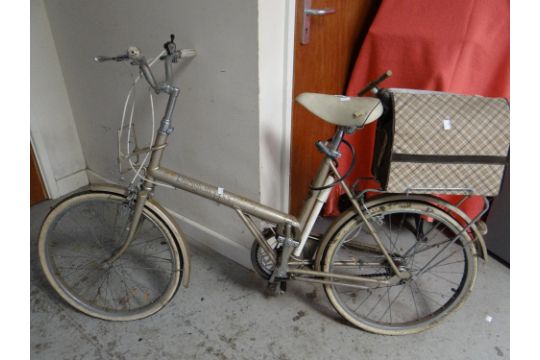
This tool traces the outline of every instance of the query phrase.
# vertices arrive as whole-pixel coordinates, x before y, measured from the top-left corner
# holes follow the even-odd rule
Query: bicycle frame
[[[156,92],[166,92],[169,96],[163,119],[153,144],[148,151],[152,152],[146,173],[146,179],[143,183],[142,189],[138,192],[131,224],[126,241],[122,246],[108,261],[114,261],[124,253],[133,239],[145,204],[155,186],[155,180],[182,190],[201,196],[234,209],[260,245],[277,266],[270,281],[275,278],[284,279],[290,274],[298,276],[321,277],[325,279],[311,279],[311,281],[326,283],[336,283],[335,279],[358,283],[366,283],[389,284],[408,277],[408,273],[400,272],[393,260],[384,247],[375,231],[363,213],[358,202],[346,184],[342,180],[340,183],[381,249],[381,253],[387,260],[396,275],[388,280],[382,280],[357,276],[350,276],[303,269],[289,269],[289,264],[297,264],[291,257],[301,258],[304,247],[323,206],[327,199],[332,187],[318,190],[312,189],[311,193],[304,205],[298,218],[228,191],[221,187],[217,187],[181,174],[161,166],[161,162],[168,138],[173,130],[171,126],[172,116],[180,89],[170,84],[170,75],[171,58],[167,57],[165,61],[167,81],[158,85],[144,62],[141,67],[144,76]],[[278,236],[284,243],[280,259],[276,259],[275,253],[251,218],[251,216],[277,225]],[[331,158],[325,157],[312,184],[312,188],[320,188],[332,184],[341,177]],[[337,151],[347,130],[339,126],[328,148],[332,151]]]

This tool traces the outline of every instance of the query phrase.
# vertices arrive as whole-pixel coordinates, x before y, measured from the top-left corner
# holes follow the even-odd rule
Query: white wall
[[[88,179],[85,170],[86,166],[65,85],[63,76],[47,16],[41,0],[31,0],[31,134],[31,139],[44,180],[47,192],[51,198],[56,198],[88,184]]]
[[[163,165],[255,200],[282,199],[272,205],[285,208],[284,199],[288,197],[288,183],[281,172],[284,167],[288,168],[288,149],[282,141],[287,138],[290,115],[284,108],[292,74],[289,70],[291,53],[283,49],[291,27],[284,19],[291,7],[289,2],[237,0],[233,1],[189,0],[171,0],[155,2],[140,0],[93,1],[45,0],[48,15],[75,121],[91,181],[119,181],[116,159],[116,131],[119,126],[124,99],[130,84],[129,69],[123,64],[112,63],[98,64],[92,61],[94,55],[113,55],[121,53],[130,45],[137,45],[149,58],[158,53],[170,33],[175,33],[177,46],[197,49],[198,56],[176,68],[175,80],[182,90],[173,123],[175,130],[169,142]],[[249,249],[252,237],[232,210],[185,192],[159,189],[155,197],[177,217],[183,230],[192,238],[212,247],[243,265],[249,266]],[[146,142],[149,116],[148,106],[142,97],[137,110],[139,141]],[[267,15],[277,21],[278,30],[273,37],[261,37],[259,21]],[[258,56],[278,51],[279,63],[268,70]],[[278,170],[271,181],[262,181],[261,176],[269,179],[267,169]],[[165,99],[160,97],[156,109],[163,109]],[[267,76],[279,71],[279,82]],[[262,99],[277,98],[276,102],[258,102]],[[261,54],[259,47],[261,41],[266,44]],[[269,119],[274,116],[277,120],[273,124]]]

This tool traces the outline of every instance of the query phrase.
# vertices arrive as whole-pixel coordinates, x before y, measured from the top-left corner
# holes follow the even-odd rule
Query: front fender
[[[183,271],[182,282],[183,286],[187,288],[189,286],[190,272],[191,267],[189,247],[180,229],[170,214],[156,201],[152,199],[148,199],[146,203],[147,207],[163,220],[173,234],[181,251],[184,268]],[[86,191],[91,192],[102,192],[116,194],[125,196],[127,193],[127,189],[119,186],[106,184],[96,184],[94,185],[90,185]]]

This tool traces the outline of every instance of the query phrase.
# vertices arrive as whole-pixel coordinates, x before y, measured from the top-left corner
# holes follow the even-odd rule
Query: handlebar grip
[[[197,54],[195,49],[182,49],[178,51],[178,54],[180,58],[191,58],[196,56]]]
[[[175,62],[180,59],[189,58],[195,57],[197,53],[195,49],[181,49],[176,51],[175,51],[173,55],[167,55],[167,54],[160,56],[160,60],[164,60],[168,57],[172,56],[174,62]]]
[[[387,70],[383,75],[374,81],[375,85],[377,85],[381,82],[387,79],[393,75],[393,72],[391,70]]]
[[[375,80],[374,80],[368,84],[368,85],[358,92],[358,96],[361,96],[373,89],[377,89],[378,84],[382,82],[392,76],[393,74],[391,70],[387,70],[385,73]]]
[[[128,58],[127,54],[123,54],[125,55],[121,55],[112,57],[102,56],[98,56],[94,57],[94,61],[98,62],[99,63],[107,61],[118,61],[116,62],[127,60]]]

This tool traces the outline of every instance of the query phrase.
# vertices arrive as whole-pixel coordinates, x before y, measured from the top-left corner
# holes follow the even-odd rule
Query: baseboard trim
[[[86,170],[89,181],[90,184],[94,184],[105,183],[110,184],[119,185],[119,183],[111,180],[98,174],[92,170],[88,169]]]
[[[177,221],[183,232],[190,240],[193,240],[221,254],[243,266],[250,269],[252,268],[250,258],[250,250],[228,238],[203,225],[176,212],[168,208],[165,208]]]
[[[77,172],[56,180],[56,183],[59,195],[62,196],[78,189],[89,184],[89,180],[88,176],[87,171],[83,169]]]
[[[236,243],[231,239],[185,216],[180,214],[169,208],[165,208],[175,219],[190,243],[195,246],[203,246],[211,249],[247,268],[252,269],[250,257],[250,249],[246,248],[240,244]],[[119,184],[89,169],[87,169],[89,184],[105,183],[114,184]]]

